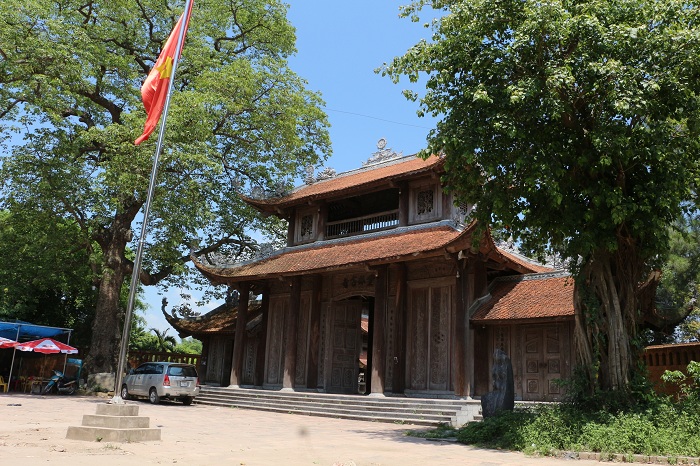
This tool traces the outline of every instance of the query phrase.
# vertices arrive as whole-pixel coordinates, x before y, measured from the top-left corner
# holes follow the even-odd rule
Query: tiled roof
[[[167,321],[179,333],[181,337],[202,335],[207,334],[229,334],[233,335],[235,332],[237,313],[237,308],[223,304],[212,311],[201,316],[189,318],[178,318],[171,315],[166,312],[163,313]],[[260,302],[254,301],[249,303],[249,310],[248,327],[255,323],[260,314]]]
[[[554,270],[553,268],[537,263],[519,254],[512,253],[503,249],[499,247],[495,247],[498,253],[505,257],[510,261],[523,266],[527,268],[536,273],[553,272]]]
[[[295,248],[256,262],[228,267],[211,267],[195,261],[195,265],[207,276],[215,282],[228,282],[282,275],[297,275],[319,271],[390,262],[406,256],[412,257],[422,254],[442,254],[445,248],[458,244],[454,252],[471,244],[472,227],[460,231],[448,226],[404,230],[398,229],[390,234],[367,237],[360,237],[351,240],[329,243],[322,242],[312,247]]]
[[[425,172],[435,171],[442,172],[443,159],[436,156],[430,156],[426,161],[413,155],[399,159],[343,173],[336,177],[300,187],[289,195],[281,198],[263,199],[255,199],[243,196],[245,201],[263,211],[274,211],[276,207],[290,206],[315,199],[332,197],[336,193],[342,192],[344,196],[355,191],[360,191],[376,185],[384,184],[390,181],[398,181],[404,178]]]
[[[516,277],[505,277],[496,279],[490,287],[490,295],[480,302],[471,320],[479,323],[525,320],[543,318],[554,318],[571,319],[574,315],[574,308],[573,297],[574,283],[571,277],[562,273],[548,273],[544,274],[532,274]]]

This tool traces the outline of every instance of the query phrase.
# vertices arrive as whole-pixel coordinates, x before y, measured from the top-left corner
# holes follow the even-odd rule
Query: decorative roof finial
[[[402,153],[398,153],[394,151],[390,148],[386,148],[387,142],[385,138],[380,138],[377,143],[377,151],[370,156],[367,161],[362,164],[363,167],[374,164],[398,158],[402,157],[404,155]]]

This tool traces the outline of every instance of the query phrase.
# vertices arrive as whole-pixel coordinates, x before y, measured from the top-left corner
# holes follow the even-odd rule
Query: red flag
[[[147,140],[156,127],[162,113],[170,85],[173,63],[176,51],[177,41],[182,20],[185,15],[183,14],[177,22],[153,68],[144,82],[141,88],[142,99],[147,115],[143,133],[139,138],[135,140],[135,145],[139,145],[143,141]],[[183,45],[189,22],[190,8],[186,19],[183,37]],[[182,49],[182,44],[178,56],[180,56]]]

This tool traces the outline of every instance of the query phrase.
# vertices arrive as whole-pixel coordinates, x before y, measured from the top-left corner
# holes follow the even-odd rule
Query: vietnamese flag
[[[177,41],[182,20],[185,15],[184,13],[176,24],[153,68],[144,82],[141,88],[142,99],[147,115],[143,134],[133,142],[137,145],[146,140],[147,140],[156,127],[162,113],[169,90],[174,61],[176,54]],[[188,26],[191,9],[187,13],[182,41],[183,45]],[[179,60],[182,48],[182,44],[180,50],[177,56]]]

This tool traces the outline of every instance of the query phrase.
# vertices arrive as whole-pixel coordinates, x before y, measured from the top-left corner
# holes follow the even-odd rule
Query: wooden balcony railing
[[[348,236],[393,228],[399,225],[398,210],[394,210],[340,221],[326,223],[326,239]]]

